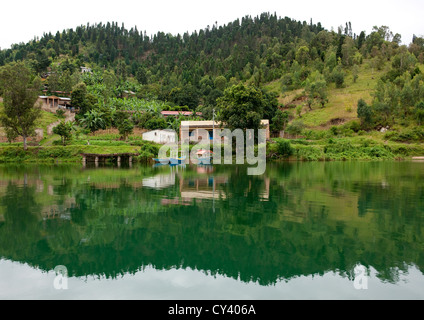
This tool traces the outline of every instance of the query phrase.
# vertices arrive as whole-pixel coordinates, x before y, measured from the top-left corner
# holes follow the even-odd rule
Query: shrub
[[[372,157],[375,158],[379,158],[392,159],[394,156],[391,152],[384,148],[380,146],[375,146],[367,149],[366,152],[368,154]]]
[[[65,118],[65,111],[63,109],[59,109],[56,111],[56,115],[60,118]]]
[[[127,140],[129,135],[133,133],[134,129],[134,126],[130,119],[125,119],[118,124],[118,129],[121,136],[126,142]]]
[[[143,163],[147,162],[158,155],[160,147],[159,145],[150,142],[144,141],[137,141],[136,144],[141,146],[139,153],[140,154],[137,158],[138,161]]]
[[[282,140],[282,139],[277,141],[277,151],[281,158],[288,158],[294,154],[294,150],[291,145],[291,143],[287,140]]]
[[[357,121],[353,121],[349,123],[349,127],[352,131],[356,133],[360,131],[361,130],[361,126],[359,122]]]
[[[303,133],[307,140],[321,140],[329,137],[329,131],[325,130],[304,130]]]
[[[334,126],[330,128],[330,133],[331,131],[332,135],[336,136],[339,135],[340,131],[338,127],[336,126]]]
[[[344,85],[345,79],[345,75],[342,69],[340,68],[335,68],[332,73],[331,75],[331,79],[333,83],[334,82],[336,86],[336,88],[342,88]]]
[[[392,141],[403,142],[420,142],[424,141],[424,129],[422,128],[416,128],[412,129],[406,130],[405,131],[398,133],[386,133],[385,137]]]
[[[144,126],[146,130],[147,129],[150,130],[165,129],[169,126],[168,125],[165,119],[156,117],[147,121]]]
[[[337,141],[337,142],[333,139],[329,139],[328,143],[324,148],[324,152],[327,153],[335,153],[335,154],[353,150],[355,148],[354,147],[350,141],[340,140]]]
[[[58,135],[60,136],[62,140],[62,144],[65,146],[72,138],[72,133],[75,129],[74,128],[74,124],[71,122],[65,122],[63,119],[57,126],[53,128],[53,133]]]
[[[305,128],[305,126],[303,122],[299,121],[296,121],[292,123],[287,127],[287,132],[291,134],[296,136],[300,135]]]
[[[300,146],[296,146],[296,149],[295,154],[298,160],[307,161],[319,161],[324,159],[325,157],[324,153],[323,153],[322,149],[317,146],[306,146],[298,145]]]

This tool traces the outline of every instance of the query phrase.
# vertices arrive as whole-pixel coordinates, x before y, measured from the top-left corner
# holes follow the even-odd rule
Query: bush
[[[325,139],[329,137],[329,131],[323,130],[304,130],[303,133],[308,140],[320,140]]]
[[[389,141],[406,142],[423,142],[424,140],[424,129],[420,128],[415,128],[413,129],[405,130],[405,131],[398,133],[394,132],[390,132],[386,133],[385,138],[391,140]]]
[[[146,141],[138,141],[134,142],[134,145],[140,145],[141,148],[139,152],[140,155],[137,158],[138,161],[144,163],[149,161],[153,158],[157,157],[160,147],[159,145]]]
[[[375,147],[368,148],[366,151],[371,157],[376,158],[381,158],[390,159],[394,157],[392,153],[386,149],[380,146],[373,146]]]
[[[333,136],[335,136],[339,135],[340,131],[338,127],[336,126],[334,126],[330,128],[330,131]]]
[[[300,135],[305,128],[306,127],[302,121],[295,121],[289,125],[286,130],[288,133],[296,136]]]
[[[156,117],[147,121],[144,126],[146,130],[147,129],[150,130],[165,129],[169,126],[168,125],[165,119]]]
[[[348,151],[350,151],[354,149],[354,147],[350,141],[340,140],[337,141],[337,142],[333,139],[329,139],[328,143],[324,148],[324,153],[335,153],[333,154],[342,153]]]
[[[63,119],[64,117],[65,119],[65,111],[62,109],[58,109],[56,112],[56,114],[58,117]]]
[[[331,81],[335,83],[336,87],[337,88],[341,88],[344,86],[345,78],[345,74],[342,69],[338,67],[334,69],[331,75]]]
[[[357,121],[353,121],[348,124],[350,129],[354,132],[357,133],[361,130],[361,126],[359,122]]]
[[[291,144],[288,140],[284,140],[282,139],[277,141],[277,152],[281,158],[288,158],[294,154],[294,150],[291,145]]]
[[[295,154],[298,160],[307,161],[318,161],[322,160],[326,157],[325,156],[321,148],[317,146],[306,146],[298,145],[300,146],[296,146],[296,149]]]

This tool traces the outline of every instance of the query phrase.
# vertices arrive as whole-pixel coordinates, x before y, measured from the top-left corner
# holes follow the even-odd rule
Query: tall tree
[[[421,102],[417,103],[415,107],[415,114],[418,124],[419,125],[421,126],[424,122],[424,103],[422,100]]]
[[[247,128],[256,130],[260,128],[264,110],[264,98],[261,90],[252,86],[246,86],[242,84],[235,85],[224,91],[224,96],[218,99],[217,104],[219,112],[218,120],[226,124],[230,130],[241,129],[245,132]]]
[[[9,137],[13,136],[16,137],[20,136],[23,138],[24,148],[27,151],[27,138],[35,134],[36,120],[40,118],[41,114],[41,109],[35,106],[39,94],[40,84],[40,80],[21,62],[16,62],[0,68],[0,85],[3,89],[4,109],[0,115],[0,123],[4,126]]]
[[[87,92],[87,86],[83,83],[79,83],[73,87],[73,90],[71,96],[72,101],[72,105],[80,109],[80,114],[84,115],[85,114],[90,111],[91,111],[95,104],[95,99],[92,95]]]
[[[325,80],[324,76],[317,71],[313,72],[307,80],[306,79],[305,93],[308,98],[307,102],[310,110],[312,110],[312,106],[313,102],[317,99],[320,103],[323,108],[328,100],[327,97],[327,84]]]
[[[69,122],[61,121],[60,124],[53,128],[53,132],[54,134],[58,134],[61,138],[62,139],[62,143],[64,146],[70,141],[72,137],[72,133],[75,129],[74,128],[74,124],[73,122]]]
[[[357,109],[358,118],[360,119],[363,127],[365,128],[369,128],[372,123],[373,112],[371,106],[370,106],[362,99],[361,98],[358,102]]]
[[[283,131],[283,139],[284,137],[284,132],[289,121],[289,114],[287,111],[277,110],[277,111],[274,118],[272,119],[271,130],[273,132],[278,132]]]

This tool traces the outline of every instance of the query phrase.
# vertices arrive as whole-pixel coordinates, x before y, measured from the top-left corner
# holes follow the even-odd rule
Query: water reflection
[[[422,274],[424,266],[424,167],[422,163],[324,163],[288,164],[269,164],[264,176],[246,176],[246,168],[238,166],[195,167],[137,167],[122,169],[111,168],[49,167],[0,167],[0,257],[13,261],[25,263],[40,270],[51,271],[58,265],[65,265],[70,275],[77,277],[98,275],[109,279],[125,274],[137,274],[148,266],[158,270],[197,270],[247,283],[255,282],[262,286],[274,285],[280,281],[291,281],[300,277],[320,277],[333,271],[352,282],[354,277],[353,268],[360,264],[375,272],[377,278],[386,283],[399,283],[402,274],[414,267]]]

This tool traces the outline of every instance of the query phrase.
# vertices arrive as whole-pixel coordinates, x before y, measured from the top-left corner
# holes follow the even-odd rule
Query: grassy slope
[[[349,72],[345,79],[345,87],[340,89],[335,88],[334,84],[331,85],[328,92],[329,101],[324,109],[316,104],[311,112],[305,103],[303,103],[304,108],[302,112],[301,119],[308,128],[318,130],[327,129],[332,126],[330,123],[332,119],[342,119],[346,122],[357,119],[357,101],[362,98],[369,103],[373,100],[371,95],[379,79],[387,70],[378,71],[371,68],[366,61],[360,67],[359,77],[356,83],[353,82],[353,77]],[[280,94],[279,102],[286,105],[292,102],[295,96],[302,93],[303,89],[287,92],[284,94]],[[270,90],[279,93],[279,81],[275,81],[265,86]]]
[[[317,129],[322,128],[328,129],[331,120],[336,119],[343,119],[345,122],[357,119],[357,101],[362,98],[370,104],[372,100],[371,94],[375,87],[379,78],[383,73],[382,71],[378,72],[373,71],[363,65],[361,68],[361,73],[356,83],[354,83],[351,75],[347,76],[345,82],[347,87],[339,89],[332,87],[329,91],[329,101],[325,108],[315,107],[313,111],[307,113],[302,116],[304,124],[309,127]]]
[[[37,128],[42,128],[44,132],[44,137],[47,137],[47,127],[51,124],[58,121],[60,119],[54,114],[43,110],[41,111],[42,115],[41,118],[38,120],[36,124]]]
[[[311,112],[305,102],[300,101],[294,102],[295,97],[301,96],[304,89],[299,89],[281,94],[280,85],[280,81],[275,81],[266,85],[268,90],[280,93],[279,102],[284,105],[303,105],[303,110],[300,119],[296,115],[294,120],[300,120],[306,125],[309,130],[321,131],[326,130],[335,125],[331,120],[341,119],[341,124],[354,120],[358,120],[357,115],[357,101],[362,98],[368,103],[372,103],[372,95],[379,79],[390,68],[389,64],[381,71],[373,70],[366,61],[360,66],[359,78],[355,84],[352,76],[349,72],[345,79],[345,87],[338,89],[332,84],[328,91],[328,96],[329,100],[324,109],[316,104]],[[351,137],[325,135],[323,139],[310,142],[309,146],[297,145],[294,140],[292,143],[296,150],[304,150],[307,159],[322,159],[329,155],[324,154],[324,148],[327,144],[330,137],[338,143],[349,141],[358,153],[364,145],[379,146],[391,151],[395,157],[406,158],[413,156],[420,156],[424,154],[424,144],[416,142],[408,143],[404,143],[387,140],[384,133],[376,131],[371,131],[362,134],[361,136],[355,135]],[[355,158],[357,155],[360,158],[368,158],[362,154],[353,154],[347,156],[347,158]],[[330,155],[330,159],[338,158],[339,155]],[[299,159],[306,159],[301,154],[297,154]],[[421,72],[424,72],[424,65],[420,65]],[[291,111],[295,116],[295,109]],[[411,123],[411,128],[416,126]]]

